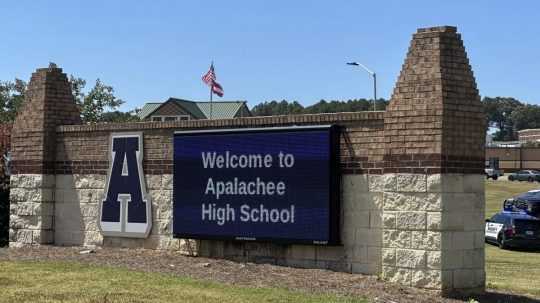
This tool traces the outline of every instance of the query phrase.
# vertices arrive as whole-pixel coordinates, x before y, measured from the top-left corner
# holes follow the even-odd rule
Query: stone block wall
[[[55,207],[54,244],[59,245],[74,245],[120,247],[158,249],[182,250],[190,254],[195,254],[196,243],[172,238],[172,175],[146,175],[145,179],[148,193],[151,197],[153,213],[153,225],[150,238],[142,239],[111,237],[103,237],[98,229],[99,211],[99,202],[104,197],[106,174],[60,174],[56,176]]]
[[[97,224],[99,219],[99,201],[103,198],[106,178],[104,175],[76,175],[56,175],[55,200],[55,226],[54,243],[57,245],[101,245],[103,240]]]
[[[386,186],[383,190],[383,229],[382,274],[386,279],[403,284],[419,287],[443,289],[467,289],[483,287],[485,282],[484,261],[484,221],[485,212],[484,175],[444,174],[390,174],[383,176]]]
[[[25,121],[34,116],[44,120],[46,127],[20,122],[18,132],[12,137],[15,154],[11,214],[10,245],[17,246],[32,244],[80,245],[181,250],[188,254],[311,268],[323,268],[354,273],[377,274],[390,281],[407,285],[450,291],[454,290],[473,291],[482,290],[485,284],[483,236],[484,196],[483,178],[484,156],[484,116],[475,82],[460,36],[454,27],[437,27],[420,30],[414,35],[387,112],[368,112],[240,118],[236,119],[79,125],[70,110],[55,115],[56,103],[63,104],[67,101],[64,94],[67,81],[58,68],[39,69],[29,84],[37,93],[28,95],[28,102],[33,104],[17,121]],[[271,243],[178,239],[172,238],[173,133],[179,130],[246,128],[333,124],[341,127],[340,147],[341,163],[341,246],[288,245]],[[126,131],[143,133],[143,167],[147,189],[152,201],[152,229],[148,239],[134,239],[102,236],[97,227],[99,201],[103,198],[109,163],[110,135]],[[25,134],[38,137],[36,150],[23,140]]]
[[[54,211],[55,201],[54,197],[55,185],[55,176],[47,174],[17,174],[10,177],[10,223],[9,238],[11,247],[17,247],[26,245],[54,243]]]

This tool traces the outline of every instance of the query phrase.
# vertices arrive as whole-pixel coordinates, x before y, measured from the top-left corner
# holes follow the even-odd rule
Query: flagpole
[[[210,86],[210,119],[212,119],[213,105],[213,100],[212,102],[213,96],[212,86]]]
[[[212,101],[213,97],[213,80],[210,86],[210,119],[212,119],[213,113],[213,99]],[[211,63],[211,67],[213,70],[213,59]]]

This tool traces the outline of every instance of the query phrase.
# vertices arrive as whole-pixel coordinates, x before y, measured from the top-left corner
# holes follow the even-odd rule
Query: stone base
[[[153,226],[150,236],[145,239],[103,237],[97,226],[99,203],[104,196],[105,175],[58,175],[52,180],[50,176],[30,175],[17,175],[12,178],[10,245],[14,247],[53,243],[57,245],[96,246],[174,250],[186,255],[222,258],[245,262],[266,263],[295,267],[327,269],[346,272],[379,275],[385,280],[410,286],[440,290],[446,292],[473,292],[485,286],[483,223],[484,213],[484,176],[452,174],[388,174],[384,175],[343,175],[342,180],[341,246],[285,245],[266,243],[177,239],[172,237],[172,175],[146,175],[146,185],[153,204]]]
[[[50,244],[54,243],[54,199],[55,175],[26,174],[15,174],[10,177],[10,220],[9,243],[10,247],[18,247],[30,245]]]
[[[112,237],[103,237],[98,227],[99,209],[99,204],[104,195],[106,175],[56,175],[55,234],[55,245],[61,245],[100,246],[111,247],[142,248],[164,250],[177,250],[187,255],[197,255],[198,242],[193,240],[178,239],[172,238],[172,175],[145,175],[147,192],[152,202],[152,228],[150,236],[145,239],[139,239]]]
[[[472,291],[483,288],[485,284],[484,255],[484,214],[485,204],[483,175],[444,174],[425,175],[421,174],[392,174],[369,177],[375,179],[373,188],[383,190],[384,199],[383,222],[384,227],[383,240],[382,277],[388,281],[413,286],[451,292],[455,290]],[[384,183],[384,188],[378,185]]]

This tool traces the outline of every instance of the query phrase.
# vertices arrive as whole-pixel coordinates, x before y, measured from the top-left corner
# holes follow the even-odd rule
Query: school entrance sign
[[[413,36],[405,61],[386,111],[252,117],[233,119],[124,123],[82,124],[66,73],[55,67],[39,69],[32,75],[23,105],[16,118],[11,136],[11,171],[9,247],[45,244],[168,249],[192,255],[378,275],[382,279],[410,286],[438,289],[444,292],[483,290],[485,283],[484,257],[485,163],[485,115],[461,37],[454,27],[443,26],[418,30]],[[339,143],[333,132],[329,125],[339,126]],[[333,148],[339,149],[339,169],[331,164],[338,154]],[[341,177],[341,189],[335,183]]]
[[[173,231],[175,236],[202,239],[267,240],[292,243],[335,244],[339,243],[339,177],[338,171],[339,149],[337,128],[328,125],[301,127],[279,127],[260,129],[237,129],[213,131],[183,131],[174,133],[174,192]]]

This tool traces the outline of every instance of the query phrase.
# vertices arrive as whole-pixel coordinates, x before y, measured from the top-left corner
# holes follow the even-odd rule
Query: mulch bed
[[[93,265],[122,267],[138,271],[163,273],[238,286],[257,287],[277,287],[310,293],[326,293],[364,297],[373,302],[463,302],[463,300],[448,298],[442,298],[438,292],[417,289],[380,281],[377,277],[364,275],[335,272],[326,270],[293,268],[264,264],[242,263],[219,259],[213,259],[198,257],[187,257],[171,251],[161,251],[138,249],[116,249],[112,248],[96,249],[95,253],[81,254],[84,248],[74,247],[64,247],[43,246],[34,248],[0,249],[0,261],[24,261],[28,260],[37,261],[51,260],[56,261],[70,261]],[[512,294],[492,291],[488,291],[485,295],[474,297],[481,302],[540,302],[534,299]]]

